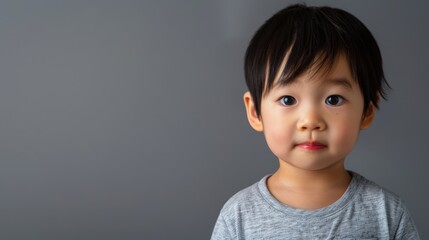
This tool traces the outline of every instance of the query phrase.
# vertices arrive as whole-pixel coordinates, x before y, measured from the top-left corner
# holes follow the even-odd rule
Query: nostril
[[[312,130],[318,131],[322,131],[325,127],[325,125],[323,121],[319,119],[312,119],[306,118],[308,119],[303,119],[297,123],[297,129],[301,130],[302,131],[314,131]]]

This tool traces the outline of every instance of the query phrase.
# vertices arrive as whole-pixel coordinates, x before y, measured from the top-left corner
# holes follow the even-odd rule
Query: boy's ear
[[[251,94],[247,91],[244,95],[243,98],[246,109],[247,117],[249,122],[253,129],[259,132],[262,132],[263,130],[263,126],[261,118],[257,115],[255,105],[252,98]]]
[[[376,107],[371,103],[368,108],[362,119],[360,127],[360,129],[364,129],[369,128],[375,117]]]

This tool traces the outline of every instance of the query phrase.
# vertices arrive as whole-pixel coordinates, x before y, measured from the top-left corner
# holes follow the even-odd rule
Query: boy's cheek
[[[269,147],[273,153],[279,153],[284,151],[288,149],[293,142],[293,138],[291,136],[292,134],[288,131],[283,130],[285,129],[275,128],[271,128],[269,129],[265,129],[265,139]]]
[[[359,132],[358,127],[356,130],[352,128],[348,127],[343,127],[345,128],[339,128],[335,130],[337,131],[333,133],[332,138],[333,136],[331,144],[330,142],[331,147],[336,148],[342,152],[344,152],[348,153],[352,151],[356,143],[357,143]]]

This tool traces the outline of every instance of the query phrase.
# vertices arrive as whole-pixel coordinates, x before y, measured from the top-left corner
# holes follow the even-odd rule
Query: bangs
[[[266,69],[265,89],[264,93],[267,93],[273,86],[274,82],[278,79],[277,85],[285,85],[294,81],[298,76],[311,69],[313,74],[317,73],[322,69],[325,71],[329,71],[340,54],[345,54],[349,60],[346,44],[342,35],[344,32],[339,26],[332,23],[323,14],[309,10],[307,14],[300,14],[294,17],[300,24],[290,24],[289,27],[282,24],[278,29],[274,29],[273,36],[268,44],[268,49],[266,61],[264,64]],[[352,68],[352,74],[355,75]],[[289,15],[294,13],[292,11]]]

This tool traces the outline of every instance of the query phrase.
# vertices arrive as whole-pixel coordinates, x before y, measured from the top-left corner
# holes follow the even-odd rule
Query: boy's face
[[[307,72],[300,76],[288,85],[275,85],[261,100],[261,115],[257,117],[251,95],[247,92],[244,96],[248,119],[253,128],[258,131],[263,131],[268,145],[271,150],[280,160],[287,164],[301,169],[312,170],[322,170],[344,162],[345,158],[353,149],[357,141],[360,130],[369,126],[374,116],[375,109],[371,104],[367,115],[363,115],[364,100],[359,86],[352,76],[347,60],[344,56],[339,56],[336,62],[328,72],[322,70],[314,74]]]

